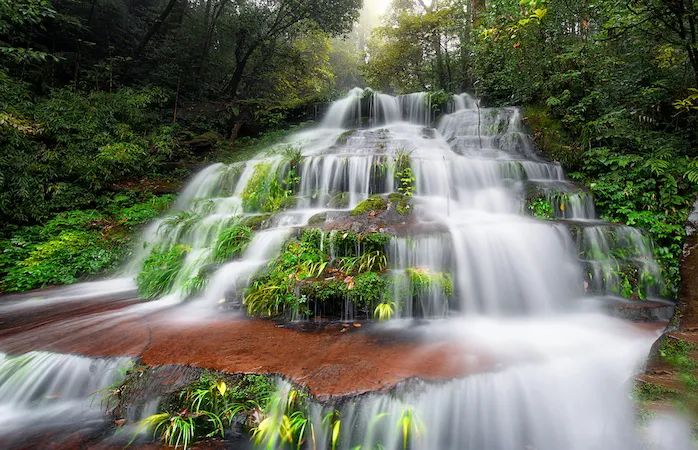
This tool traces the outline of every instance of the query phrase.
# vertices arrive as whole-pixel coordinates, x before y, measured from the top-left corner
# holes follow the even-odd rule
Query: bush
[[[98,273],[114,267],[120,256],[119,252],[106,246],[99,233],[92,231],[76,231],[70,230],[61,232],[56,237],[37,245],[29,252],[28,257],[9,269],[3,283],[4,289],[9,292],[16,292],[54,284],[68,284],[76,282],[82,275]]]
[[[100,274],[115,267],[128,253],[129,238],[137,235],[134,228],[158,216],[174,200],[172,195],[142,197],[134,194],[118,194],[103,200],[105,207],[101,210],[92,209],[67,211],[57,215],[42,225],[19,227],[7,227],[6,234],[0,241],[0,286],[3,290],[15,292],[56,284],[72,283],[88,275]]]

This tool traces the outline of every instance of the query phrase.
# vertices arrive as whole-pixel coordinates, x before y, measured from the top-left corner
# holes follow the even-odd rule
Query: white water
[[[402,434],[396,423],[407,407],[423,422],[423,431],[411,441],[411,449],[520,449],[553,450],[572,449],[688,449],[690,440],[678,419],[661,417],[643,431],[636,426],[628,381],[640,369],[654,338],[595,310],[588,299],[593,295],[617,295],[621,281],[616,270],[620,264],[631,263],[654,278],[647,294],[657,296],[661,285],[649,242],[636,230],[599,223],[590,197],[568,182],[560,165],[541,160],[523,130],[518,109],[482,109],[470,95],[454,96],[451,112],[431,129],[432,109],[427,93],[396,97],[355,89],[345,98],[334,103],[319,127],[293,135],[287,143],[302,149],[297,205],[269,219],[270,227],[257,233],[241,257],[214,267],[206,290],[192,297],[182,287],[204,267],[213,266],[211,251],[221,230],[231,222],[252,213],[242,209],[242,194],[259,163],[271,163],[274,177],[286,170],[285,162],[276,154],[233,165],[214,164],[194,177],[180,197],[172,215],[154,222],[144,233],[144,245],[128,267],[133,275],[153,248],[180,243],[192,248],[173,288],[160,302],[167,305],[189,299],[180,314],[191,318],[196,310],[217,313],[220,303],[238,303],[245,287],[280,251],[284,242],[316,213],[349,209],[370,195],[395,191],[393,160],[398,152],[408,151],[415,178],[414,213],[417,223],[440,231],[395,238],[387,251],[396,285],[408,282],[403,274],[410,267],[450,275],[456,294],[450,299],[438,287],[409,298],[397,298],[397,318],[426,317],[432,319],[420,329],[426,339],[447,338],[484,351],[496,362],[496,370],[440,385],[425,385],[393,395],[371,395],[339,406],[344,424],[340,448],[366,447],[402,448]],[[554,216],[563,222],[536,219],[527,213],[526,194],[534,187],[552,200]],[[661,433],[673,433],[670,447],[656,442]],[[370,422],[381,413],[387,414],[381,426]],[[0,390],[15,385],[0,381]],[[397,321],[398,326],[411,326],[410,321]],[[342,205],[332,202],[342,193]],[[318,418],[316,430],[323,428]]]
[[[130,366],[130,358],[106,359],[92,359],[83,357],[39,352],[32,352],[18,356],[10,356],[0,353],[0,441],[9,448],[14,441],[21,442],[32,434],[57,430],[64,432],[88,432],[99,428],[105,421],[103,414],[105,404],[102,403],[108,395],[108,388],[123,377],[126,368]]]

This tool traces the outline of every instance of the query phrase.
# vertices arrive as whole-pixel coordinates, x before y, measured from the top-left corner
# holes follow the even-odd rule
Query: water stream
[[[239,307],[242,293],[257,273],[279,254],[285,241],[317,214],[348,211],[371,195],[395,192],[395,157],[407,153],[414,176],[413,215],[421,230],[394,237],[387,249],[398,310],[388,327],[412,327],[411,318],[423,318],[418,330],[427,340],[443,335],[486,350],[497,360],[497,370],[441,384],[412,384],[391,395],[373,394],[338,405],[344,423],[340,448],[403,448],[399,422],[408,409],[423,430],[410,441],[411,449],[532,450],[593,449],[686,449],[691,447],[681,421],[661,416],[642,429],[636,424],[629,380],[641,369],[654,338],[605,313],[595,300],[629,301],[622,296],[661,299],[662,281],[649,241],[639,230],[598,220],[591,195],[569,182],[560,166],[540,158],[525,131],[517,108],[483,108],[468,94],[454,96],[445,114],[435,123],[434,108],[427,92],[395,97],[356,88],[332,105],[318,127],[297,133],[282,144],[244,163],[210,165],[190,181],[171,212],[145,229],[138,251],[114,283],[73,288],[76,298],[110,290],[134,290],[132,281],[151,251],[183,244],[190,250],[170,290],[149,305],[149,311],[183,302],[182,315],[216,314],[222,306]],[[30,354],[23,370],[40,371],[41,380],[22,379],[8,358],[0,364],[0,428],[16,429],[16,411],[56,415],[72,401],[106,386],[116,377],[121,361],[89,363],[77,357]],[[287,176],[290,164],[283,154],[289,147],[301,151],[296,196],[288,207],[270,218],[244,208],[245,189],[264,165],[270,178]],[[221,264],[215,260],[214,251],[221,232],[232,223],[255,216],[265,221],[241,256]],[[440,284],[400,299],[410,282],[406,272],[414,268],[448,276],[454,292],[449,295]],[[545,199],[551,207],[549,219],[536,218],[530,211],[531,198]],[[38,393],[43,386],[62,386],[60,403],[43,406],[49,387]],[[193,291],[188,287],[204,273],[209,279],[204,289]],[[668,429],[676,439],[662,443],[656,438]],[[327,407],[317,404],[316,429]],[[70,298],[71,290],[41,301]],[[142,314],[136,305],[117,314]]]

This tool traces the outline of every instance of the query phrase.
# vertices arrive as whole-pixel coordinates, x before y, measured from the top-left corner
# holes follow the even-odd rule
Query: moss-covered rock
[[[392,207],[394,208],[396,212],[402,216],[410,215],[412,209],[411,201],[409,196],[399,193],[391,193],[388,198]]]
[[[268,224],[269,220],[272,216],[272,214],[261,214],[249,216],[241,220],[241,224],[249,228],[254,231],[256,231],[265,228]]]
[[[336,145],[342,145],[342,146],[347,144],[349,138],[356,133],[356,130],[348,130],[344,132],[337,138]]]
[[[379,196],[373,196],[359,203],[350,213],[351,216],[359,216],[365,214],[378,212],[387,210],[388,206],[388,202],[383,198]]]
[[[338,192],[331,197],[327,204],[327,208],[333,208],[340,209],[347,208],[349,204],[350,198],[349,193],[345,192]]]

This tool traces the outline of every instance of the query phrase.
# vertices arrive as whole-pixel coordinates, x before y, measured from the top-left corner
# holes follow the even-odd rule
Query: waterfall
[[[129,358],[105,359],[92,359],[83,357],[42,352],[32,352],[17,356],[0,354],[0,442],[4,443],[5,448],[11,448],[14,443],[20,443],[33,433],[40,434],[79,432],[84,433],[99,431],[105,424],[103,413],[103,402],[109,394],[108,390],[114,383],[118,383],[131,363]]]
[[[524,130],[518,108],[481,108],[470,94],[452,96],[449,113],[435,119],[429,92],[397,96],[357,88],[331,105],[319,126],[295,134],[251,160],[234,164],[213,164],[192,178],[172,210],[148,226],[124,274],[134,279],[153,252],[182,246],[187,252],[170,288],[152,303],[170,306],[187,300],[187,306],[169,313],[188,315],[195,309],[217,314],[221,305],[239,308],[245,288],[281,253],[284,243],[316,216],[331,223],[371,196],[398,192],[396,159],[407,154],[414,179],[410,215],[399,235],[392,236],[386,250],[395,318],[381,327],[401,326],[413,332],[414,319],[420,319],[419,336],[429,339],[442,336],[487,353],[495,369],[442,384],[419,383],[404,387],[394,394],[375,393],[329,406],[337,409],[344,423],[339,448],[385,448],[491,450],[527,449],[546,450],[605,448],[623,450],[645,448],[670,449],[655,442],[658,429],[682,429],[679,421],[660,418],[650,423],[648,438],[637,429],[627,381],[640,369],[654,339],[623,321],[606,315],[594,300],[635,301],[661,297],[663,284],[650,240],[639,230],[598,220],[591,194],[570,182],[559,164],[542,159]],[[59,393],[66,398],[80,397],[109,383],[116,363],[90,363],[76,357],[28,355],[38,378],[36,387],[2,371],[9,361],[0,361],[0,406],[25,408],[52,391],[51,384],[68,387]],[[245,249],[222,261],[214,257],[222,235],[234,225],[257,223]],[[320,430],[328,405],[314,405],[314,428]],[[252,202],[262,192],[276,194],[274,208]],[[414,429],[408,444],[399,425],[407,413]],[[208,283],[196,292],[188,287],[205,276]],[[95,364],[94,377],[82,378],[91,364]],[[354,318],[352,307],[345,307],[342,318]],[[134,289],[129,279],[119,282],[125,291]],[[687,448],[678,437],[674,449]],[[0,424],[15,423],[0,414]]]

